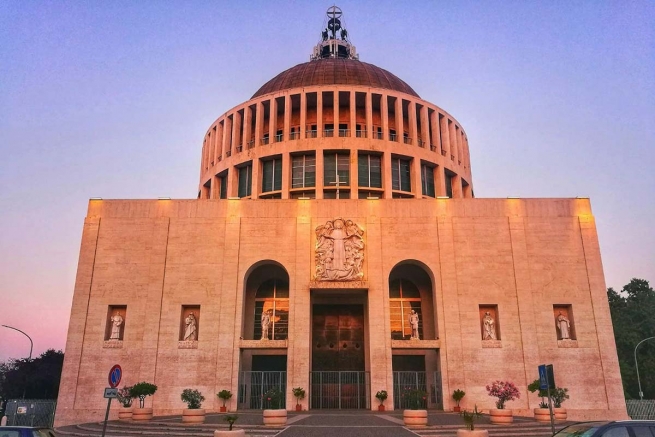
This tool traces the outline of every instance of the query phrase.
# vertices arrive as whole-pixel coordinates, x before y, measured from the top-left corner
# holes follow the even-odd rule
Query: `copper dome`
[[[297,65],[279,74],[262,86],[251,98],[287,89],[317,85],[360,85],[393,90],[420,97],[408,84],[391,73],[374,65],[351,59],[328,58],[316,60]]]

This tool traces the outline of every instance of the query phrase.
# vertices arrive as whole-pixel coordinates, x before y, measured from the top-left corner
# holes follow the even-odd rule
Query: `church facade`
[[[146,380],[160,387],[149,401],[156,415],[181,413],[180,392],[195,387],[207,397],[203,407],[217,412],[222,402],[214,395],[225,388],[234,394],[227,404],[229,411],[266,408],[265,392],[276,387],[284,393],[287,410],[295,407],[292,387],[303,387],[308,394],[300,402],[304,409],[377,409],[376,392],[388,391],[387,409],[404,408],[406,389],[425,391],[425,408],[453,410],[452,391],[465,390],[462,407],[495,408],[484,387],[496,380],[511,381],[520,389],[521,398],[508,404],[517,414],[530,415],[541,399],[527,391],[541,364],[553,364],[557,386],[569,388],[570,399],[566,403],[570,418],[625,418],[626,414],[596,228],[589,199],[481,199],[474,196],[468,140],[464,127],[445,110],[421,98],[408,84],[384,69],[360,61],[342,24],[339,8],[330,8],[326,28],[309,61],[282,72],[261,87],[251,99],[221,115],[205,132],[202,148],[197,200],[90,200],[84,227],[56,419],[58,425],[99,419],[104,415],[106,374],[114,363],[123,366],[123,386]]]

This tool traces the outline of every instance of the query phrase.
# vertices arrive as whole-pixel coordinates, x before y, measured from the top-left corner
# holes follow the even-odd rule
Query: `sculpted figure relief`
[[[192,312],[185,318],[185,326],[184,341],[197,341],[197,325],[194,313]]]
[[[415,310],[412,310],[409,316],[409,321],[411,328],[411,339],[420,339],[419,334],[419,317]]]
[[[315,228],[316,237],[315,254],[316,264],[315,279],[319,281],[339,281],[360,280],[363,276],[364,242],[362,237],[364,232],[360,227],[351,220],[345,220],[338,218]]]
[[[483,340],[496,340],[495,324],[495,320],[491,315],[489,311],[486,311],[483,320]]]
[[[561,339],[570,339],[570,322],[568,318],[560,311],[557,318],[557,322],[556,326],[561,335]]]
[[[112,328],[110,338],[110,340],[121,340],[120,332],[121,328],[122,323],[123,324],[124,320],[120,312],[118,312],[110,318],[110,319],[112,323]]]
[[[266,311],[263,311],[261,317],[261,323],[262,335],[261,340],[268,340],[268,338],[269,328],[271,320],[270,310]]]

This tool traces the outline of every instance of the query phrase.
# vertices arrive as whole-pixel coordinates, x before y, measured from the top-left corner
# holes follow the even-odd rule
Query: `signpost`
[[[548,400],[552,434],[555,435],[554,419],[552,401],[550,394],[550,390],[555,388],[554,371],[552,365],[539,365],[538,368],[540,386],[540,390],[547,390],[547,394]]]
[[[103,427],[102,433],[102,437],[105,437],[107,423],[112,399],[117,397],[118,391],[117,387],[122,379],[122,370],[119,364],[115,364],[110,370],[108,376],[108,380],[110,387],[104,389],[104,398],[108,399],[107,407]]]

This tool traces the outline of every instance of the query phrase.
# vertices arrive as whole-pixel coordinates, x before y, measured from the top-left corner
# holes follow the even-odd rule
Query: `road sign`
[[[117,398],[118,394],[118,389],[116,388],[105,388],[104,391],[104,398]]]
[[[540,390],[547,390],[549,385],[548,382],[548,378],[547,374],[546,365],[539,365],[538,367],[539,377],[540,387],[539,385]]]
[[[556,387],[554,375],[553,365],[552,364],[546,366],[546,370],[548,379],[548,385],[551,390],[555,390]]]
[[[121,365],[115,364],[111,369],[109,373],[108,379],[110,387],[112,388],[116,388],[119,384],[121,380],[122,376],[122,370],[120,366]]]

